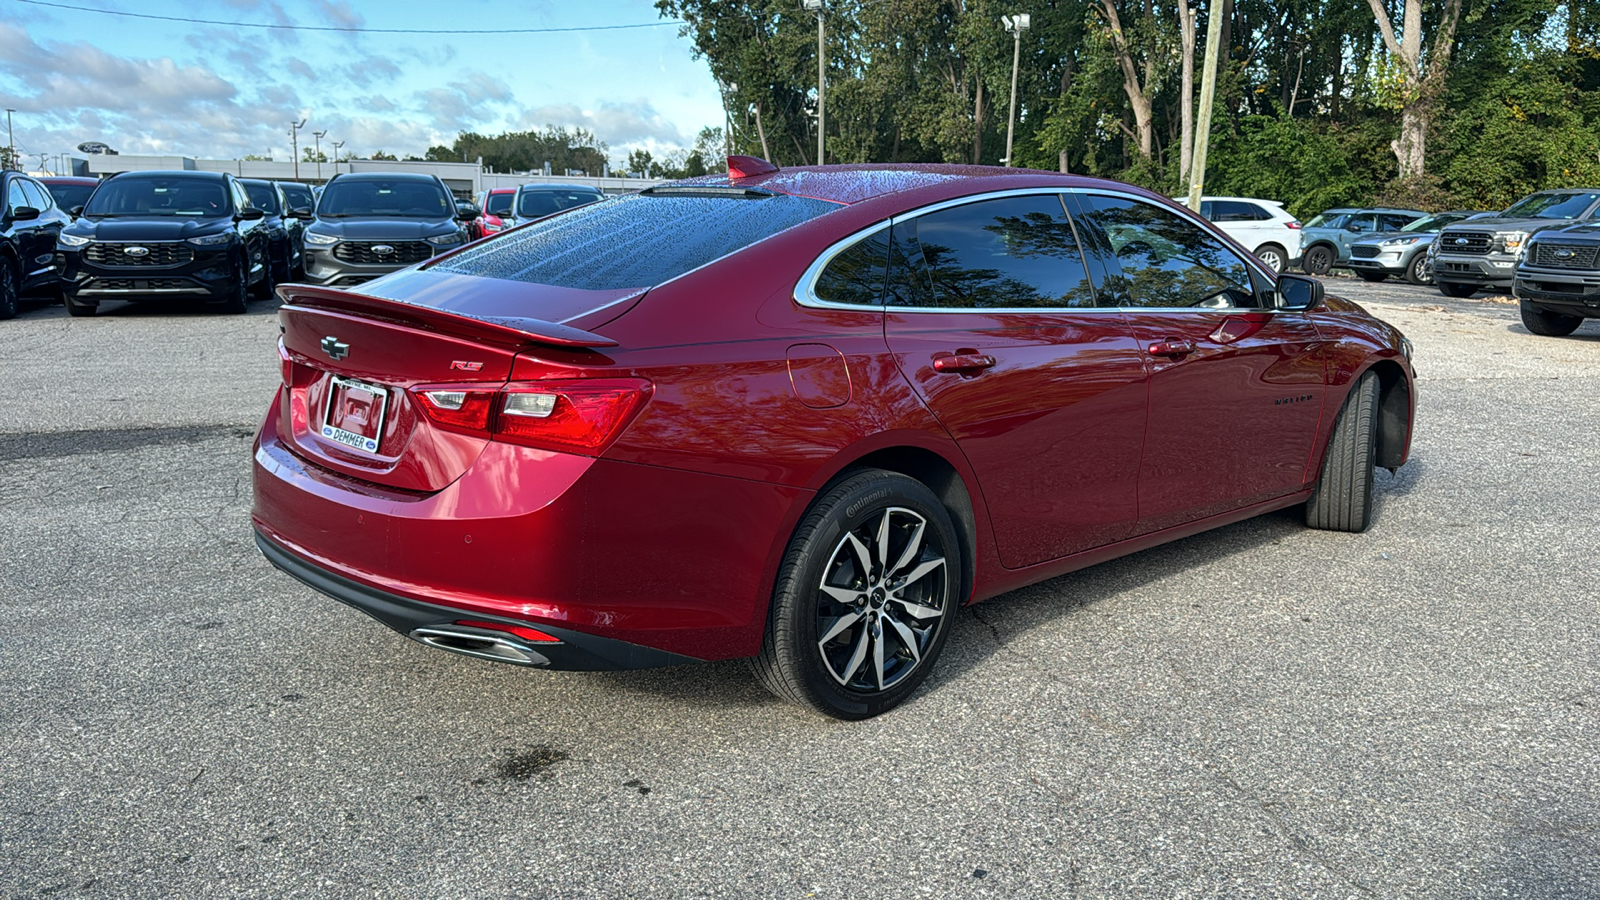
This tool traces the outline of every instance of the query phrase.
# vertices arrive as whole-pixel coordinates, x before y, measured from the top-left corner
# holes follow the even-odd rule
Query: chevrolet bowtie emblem
[[[331,358],[335,360],[341,360],[347,357],[350,349],[348,344],[340,341],[334,336],[329,335],[323,338],[320,343],[321,349]]]

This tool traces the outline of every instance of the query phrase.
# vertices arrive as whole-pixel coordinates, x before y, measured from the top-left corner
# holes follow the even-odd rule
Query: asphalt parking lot
[[[0,334],[0,897],[117,897],[1591,897],[1600,896],[1600,453],[1600,321],[1565,339],[1530,337],[1509,303],[1446,299],[1432,289],[1331,278],[1329,286],[1397,324],[1414,340],[1421,395],[1413,459],[1396,477],[1380,474],[1377,525],[1361,536],[1307,531],[1292,510],[1224,528],[1016,592],[963,612],[935,676],[911,703],[879,719],[853,725],[812,717],[767,696],[738,662],[619,674],[537,673],[420,647],[271,569],[255,551],[248,526],[250,437],[277,378],[272,309],[257,303],[245,317],[127,305],[88,320],[33,306]]]

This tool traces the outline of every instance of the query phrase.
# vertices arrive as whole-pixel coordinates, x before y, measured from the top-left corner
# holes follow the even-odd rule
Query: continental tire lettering
[[[857,501],[846,508],[845,512],[847,517],[852,518],[856,516],[859,511],[876,502],[883,500],[889,496],[890,492],[886,490],[881,490]]]

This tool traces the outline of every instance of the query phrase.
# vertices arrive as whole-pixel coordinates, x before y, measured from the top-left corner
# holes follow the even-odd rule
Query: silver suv
[[[1485,288],[1506,291],[1512,288],[1515,268],[1531,238],[1541,232],[1600,219],[1600,188],[1581,188],[1542,191],[1529,195],[1496,216],[1473,219],[1444,228],[1436,242],[1438,250],[1433,276],[1441,292],[1450,297],[1467,297]]]

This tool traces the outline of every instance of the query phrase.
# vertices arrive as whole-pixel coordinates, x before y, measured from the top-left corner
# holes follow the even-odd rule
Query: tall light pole
[[[1020,59],[1020,42],[1022,35],[1031,25],[1031,16],[1027,14],[1018,14],[1011,16],[1002,16],[1002,22],[1007,32],[1014,35],[1014,54],[1007,136],[1005,165],[1009,167],[1013,166],[1013,142],[1019,65]]]
[[[803,8],[816,14],[818,25],[818,136],[817,165],[825,165],[825,45],[824,4],[823,0],[802,0]]]
[[[291,129],[289,133],[292,140],[292,156],[294,163],[294,178],[298,181],[298,156],[297,133],[306,123],[307,119],[303,118],[297,123],[291,123]]]
[[[14,140],[14,136],[12,130],[12,114],[16,111],[11,108],[6,108],[8,137],[7,154],[3,168],[8,169],[14,167],[16,154]]]
[[[334,150],[334,174],[337,175],[338,171],[337,167],[339,162],[339,150],[345,143],[345,141],[340,141],[336,142],[332,142],[331,145]]]
[[[322,158],[320,152],[320,140],[328,132],[325,130],[313,132],[315,140],[315,151],[317,180],[321,181],[320,167]]]

